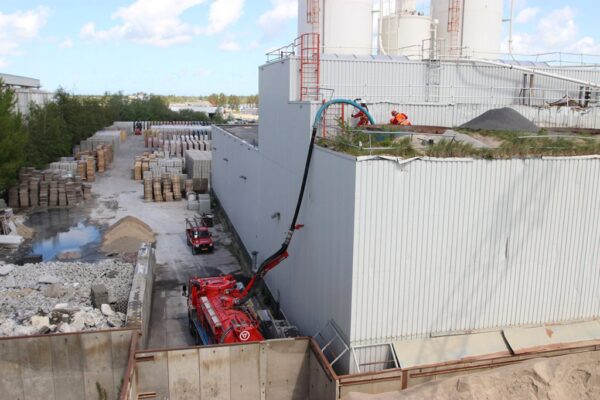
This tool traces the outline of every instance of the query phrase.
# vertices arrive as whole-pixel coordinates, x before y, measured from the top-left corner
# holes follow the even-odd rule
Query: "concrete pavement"
[[[157,266],[155,272],[150,329],[149,348],[179,347],[192,345],[193,341],[188,329],[186,299],[182,295],[182,286],[191,276],[211,276],[238,272],[241,266],[223,243],[230,243],[230,235],[218,223],[213,230],[213,238],[215,242],[215,250],[213,254],[192,255],[185,238],[185,219],[197,216],[197,213],[187,210],[187,201],[163,203],[147,203],[143,201],[143,183],[132,180],[132,172],[135,156],[140,155],[145,151],[143,137],[130,136],[120,147],[120,151],[116,153],[113,165],[107,172],[99,177],[93,187],[96,205],[91,211],[91,216],[94,221],[104,224],[112,224],[124,217],[131,215],[147,223],[157,235],[156,250]]]

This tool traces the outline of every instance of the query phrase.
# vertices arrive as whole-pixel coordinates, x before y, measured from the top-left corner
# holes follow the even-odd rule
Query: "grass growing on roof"
[[[468,158],[491,159],[534,158],[546,156],[553,156],[560,157],[594,155],[600,154],[600,137],[585,133],[578,133],[574,136],[565,135],[555,136],[544,130],[537,134],[522,132],[496,131],[473,131],[462,129],[457,131],[480,140],[488,138],[494,147],[489,148],[476,148],[471,144],[451,139],[443,139],[434,144],[418,148],[413,145],[410,137],[402,136],[400,137],[375,131],[370,134],[344,125],[340,125],[339,133],[330,139],[321,138],[317,141],[318,145],[340,152],[356,156],[385,155],[407,158],[418,156],[424,156],[440,158]]]

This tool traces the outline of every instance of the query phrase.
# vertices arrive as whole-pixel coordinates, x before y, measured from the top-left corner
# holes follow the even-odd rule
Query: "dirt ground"
[[[415,400],[419,399],[446,400],[477,400],[481,399],[494,400],[508,399],[515,400],[541,400],[600,399],[600,352],[587,352],[559,357],[543,359],[535,359],[522,363],[496,369],[486,372],[434,381],[410,388],[404,391],[374,395],[359,394],[353,393],[345,396],[343,400]]]
[[[181,294],[181,287],[192,276],[210,276],[226,273],[238,272],[240,268],[238,262],[225,245],[231,242],[229,236],[218,223],[213,230],[213,238],[215,242],[215,251],[211,254],[193,255],[186,242],[184,231],[186,218],[195,217],[195,212],[187,210],[187,201],[155,203],[147,203],[143,201],[143,184],[132,179],[132,170],[135,157],[145,151],[143,137],[130,136],[120,147],[120,151],[116,153],[112,167],[95,182],[92,189],[96,205],[91,211],[91,219],[100,224],[112,225],[120,219],[127,216],[134,216],[150,226],[156,235],[156,249],[157,265],[155,276],[149,344],[150,348],[178,347],[194,344],[188,330],[186,299]]]

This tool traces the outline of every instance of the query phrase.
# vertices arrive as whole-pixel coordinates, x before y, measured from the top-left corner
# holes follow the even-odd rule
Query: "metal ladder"
[[[307,33],[302,35],[298,38],[300,51],[300,101],[318,101],[320,96],[320,33]]]
[[[440,60],[428,60],[427,79],[427,95],[426,102],[439,102],[440,100],[441,71],[442,67]]]

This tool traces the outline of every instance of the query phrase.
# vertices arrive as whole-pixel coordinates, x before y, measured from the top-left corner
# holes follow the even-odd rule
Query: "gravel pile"
[[[106,260],[98,263],[64,262],[54,262],[35,264],[28,264],[21,266],[5,264],[0,266],[0,336],[16,336],[56,332],[69,332],[100,329],[124,326],[128,299],[133,277],[134,268],[132,264],[111,260]],[[101,310],[93,308],[90,296],[92,285],[104,285],[108,291],[108,305]]]
[[[104,234],[102,247],[102,251],[109,253],[117,253],[121,254],[128,253],[137,253],[142,243],[153,243],[156,241],[154,232],[147,224],[137,218],[130,216],[123,218],[110,227]]]
[[[462,125],[461,128],[476,130],[504,131],[517,132],[526,132],[537,133],[541,130],[535,124],[523,116],[518,112],[511,108],[502,108],[487,111],[478,117]]]

